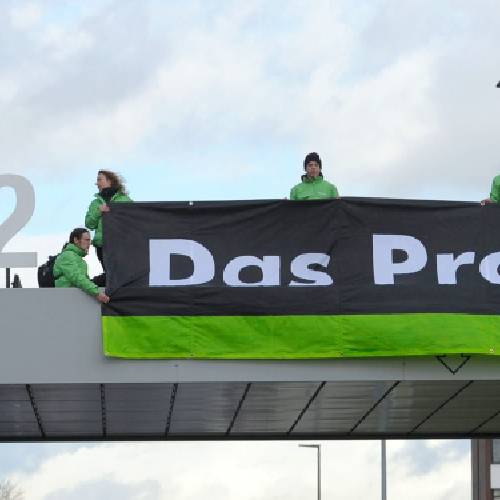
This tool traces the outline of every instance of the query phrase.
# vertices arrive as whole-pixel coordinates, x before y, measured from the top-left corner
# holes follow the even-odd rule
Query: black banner
[[[455,312],[481,314],[499,314],[500,310],[500,233],[497,229],[500,214],[499,207],[457,202],[426,202],[353,198],[327,201],[272,201],[114,204],[104,219],[105,256],[112,302],[103,309],[106,315],[162,316],[211,315],[317,315],[432,312]]]
[[[389,200],[345,199],[324,201],[271,201],[114,204],[104,218],[105,255],[111,301],[103,307],[104,354],[129,358],[156,358],[285,359],[473,353],[494,355],[500,352],[500,236],[496,230],[500,207],[468,203]]]

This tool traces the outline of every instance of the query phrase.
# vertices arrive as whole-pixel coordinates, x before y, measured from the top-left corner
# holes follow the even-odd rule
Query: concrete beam
[[[1,289],[0,294],[0,384],[48,383],[127,383],[186,382],[332,381],[381,380],[500,380],[500,357],[475,356],[454,376],[435,358],[394,358],[344,359],[300,361],[131,360],[111,359],[103,356],[101,340],[100,308],[97,302],[76,289]],[[462,360],[458,357],[447,359],[450,366],[457,366]]]

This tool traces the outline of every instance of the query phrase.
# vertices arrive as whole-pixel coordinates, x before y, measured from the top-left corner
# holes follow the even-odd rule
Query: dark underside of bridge
[[[468,438],[500,435],[500,381],[446,381],[296,382],[221,383],[139,384],[30,384],[0,385],[0,441],[115,440],[192,440],[305,439],[442,438]]]

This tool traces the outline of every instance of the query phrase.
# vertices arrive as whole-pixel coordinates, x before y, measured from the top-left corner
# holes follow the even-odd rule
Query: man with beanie
[[[290,196],[290,200],[311,200],[337,198],[339,196],[336,186],[323,179],[322,170],[322,164],[321,159],[316,152],[312,152],[306,155],[304,162],[304,167],[306,174],[301,176],[302,182],[296,185],[291,189]]]

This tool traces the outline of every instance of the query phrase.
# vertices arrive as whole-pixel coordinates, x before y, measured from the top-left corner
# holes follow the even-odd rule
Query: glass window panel
[[[493,463],[500,463],[500,439],[494,439],[492,440],[493,450]]]

